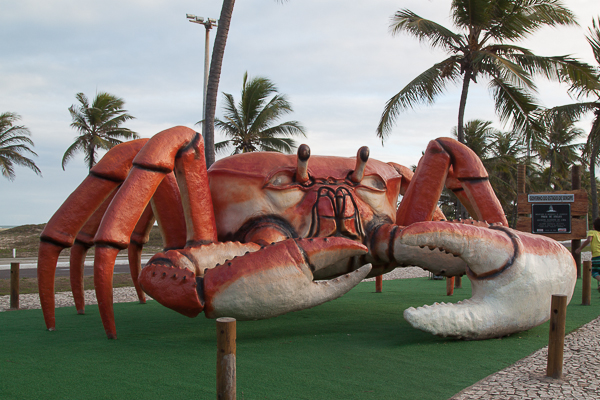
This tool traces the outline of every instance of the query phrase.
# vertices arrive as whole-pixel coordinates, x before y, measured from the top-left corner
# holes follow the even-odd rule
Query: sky
[[[82,91],[90,100],[99,92],[108,92],[125,99],[125,109],[136,118],[124,125],[147,138],[169,127],[182,125],[201,130],[195,123],[202,119],[202,95],[205,27],[187,21],[186,13],[218,19],[222,2],[214,0],[0,0],[0,112],[15,112],[22,116],[21,123],[31,131],[37,157],[32,157],[44,175],[40,178],[29,169],[17,167],[14,182],[0,177],[0,226],[45,223],[88,174],[82,154],[69,162],[64,171],[61,167],[62,156],[75,137],[68,108],[76,102],[75,95]],[[295,111],[285,119],[300,121],[307,129],[307,137],[297,141],[310,145],[312,155],[354,156],[360,146],[369,145],[372,158],[399,163],[408,166],[415,165],[429,141],[441,136],[449,136],[456,125],[460,88],[452,87],[431,106],[421,106],[401,114],[390,137],[382,144],[375,131],[386,101],[420,73],[447,55],[440,50],[433,50],[407,34],[392,36],[389,32],[390,21],[395,12],[405,8],[452,29],[449,0],[290,0],[284,3],[273,0],[237,0],[233,15],[224,59],[219,92],[229,93],[239,100],[243,75],[268,77],[289,99]],[[542,56],[570,55],[588,63],[594,63],[591,50],[585,39],[587,28],[600,13],[599,0],[564,0],[565,4],[576,14],[580,27],[545,28],[519,44]],[[491,120],[496,128],[508,130],[496,118],[486,81],[470,87],[465,118]],[[540,104],[550,107],[571,102],[565,86],[536,79]],[[578,125],[589,132],[590,119],[583,119]],[[221,115],[223,97],[219,94],[216,117]],[[211,48],[215,33],[211,31]]]

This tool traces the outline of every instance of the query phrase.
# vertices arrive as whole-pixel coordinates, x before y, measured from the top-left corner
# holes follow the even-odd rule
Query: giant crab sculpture
[[[82,273],[86,251],[95,244],[94,281],[101,318],[108,338],[116,338],[112,293],[114,262],[119,251],[128,248],[133,280],[141,302],[145,302],[144,291],[162,304],[192,318],[203,311],[208,318],[227,316],[242,319],[262,319],[312,307],[343,295],[366,277],[380,275],[400,266],[417,265],[439,275],[452,276],[465,274],[472,282],[473,298],[457,303],[405,309],[404,316],[414,327],[439,335],[475,339],[497,337],[536,326],[549,319],[551,294],[572,296],[576,275],[573,258],[565,248],[553,240],[511,230],[492,190],[480,160],[465,146],[447,137],[431,141],[415,173],[397,164],[368,159],[368,148],[362,147],[355,158],[312,156],[304,144],[295,156],[272,153],[246,153],[219,160],[207,172],[201,135],[187,128],[177,127],[161,132],[152,138],[123,143],[107,153],[49,221],[41,236],[38,266],[39,292],[47,329],[55,330],[54,275],[60,250],[71,246],[71,284],[78,312],[84,313]],[[447,222],[436,205],[444,185],[453,191],[477,220]],[[160,228],[166,247],[141,269],[141,252],[155,219]],[[399,194],[404,196],[396,208]]]

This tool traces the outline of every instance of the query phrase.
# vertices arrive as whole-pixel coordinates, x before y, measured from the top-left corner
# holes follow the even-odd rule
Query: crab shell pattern
[[[576,278],[575,264],[570,252],[553,240],[509,229],[501,207],[492,190],[480,160],[465,146],[448,137],[431,141],[415,173],[400,165],[369,159],[368,147],[360,148],[356,157],[311,156],[308,146],[300,146],[297,157],[275,153],[246,153],[222,159],[206,170],[202,137],[188,128],[178,127],[161,132],[152,138],[124,143],[109,151],[49,221],[41,237],[38,264],[40,297],[47,328],[54,331],[54,275],[60,250],[71,246],[71,283],[78,312],[84,313],[82,278],[83,262],[88,249],[95,245],[94,280],[102,321],[109,338],[116,338],[112,297],[112,275],[118,251],[128,248],[132,276],[141,302],[145,301],[144,291],[164,305],[192,318],[203,311],[208,318],[226,316],[244,320],[268,318],[321,304],[344,294],[366,277],[380,275],[400,266],[417,265],[438,275],[457,276],[465,274],[472,282],[473,298],[454,304],[443,304],[406,309],[403,316],[415,327],[438,335],[474,339],[497,337],[538,326],[549,318],[552,294],[572,295]],[[444,185],[455,193],[473,217],[481,221],[446,221],[436,205]],[[166,250],[152,257],[142,270],[140,261],[142,248],[155,221],[159,224]],[[397,207],[398,195],[404,196]]]

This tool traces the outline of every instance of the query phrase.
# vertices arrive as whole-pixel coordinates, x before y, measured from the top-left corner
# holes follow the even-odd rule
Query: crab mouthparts
[[[308,237],[318,237],[341,236],[360,241],[364,238],[364,232],[356,204],[352,195],[348,189],[344,187],[339,187],[335,188],[324,186],[319,189],[317,199],[312,210],[312,218],[310,230]]]

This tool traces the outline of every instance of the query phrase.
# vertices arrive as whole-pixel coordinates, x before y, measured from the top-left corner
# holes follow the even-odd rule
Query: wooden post
[[[526,165],[519,164],[518,166],[517,164],[517,193],[526,193]]]
[[[224,317],[216,319],[217,335],[217,400],[236,400],[236,319]]]
[[[563,375],[563,364],[564,344],[565,328],[567,304],[567,295],[552,295],[551,308],[548,354],[547,371],[547,376],[557,379],[561,379]]]
[[[575,249],[576,251],[581,245],[581,239],[572,239],[571,242],[571,253],[575,261],[576,265],[577,277],[578,279],[582,277],[581,260],[581,253],[575,253]]]
[[[376,293],[382,293],[382,282],[383,280],[381,275],[380,275],[376,277]]]
[[[11,270],[10,293],[10,308],[15,310],[19,309],[19,273],[20,263],[11,263]]]
[[[571,252],[574,259],[576,263],[577,273],[577,278],[580,278],[582,276],[581,271],[581,253],[576,254],[575,250],[579,248],[581,244],[581,239],[571,239]],[[572,190],[577,190],[581,189],[581,165],[573,165],[571,172]]]
[[[454,289],[455,277],[446,277],[446,286],[447,296],[452,296],[454,292]]]
[[[456,276],[455,279],[455,288],[462,288],[462,276]]]
[[[583,279],[582,286],[582,305],[591,305],[591,261],[583,261],[582,275]]]

